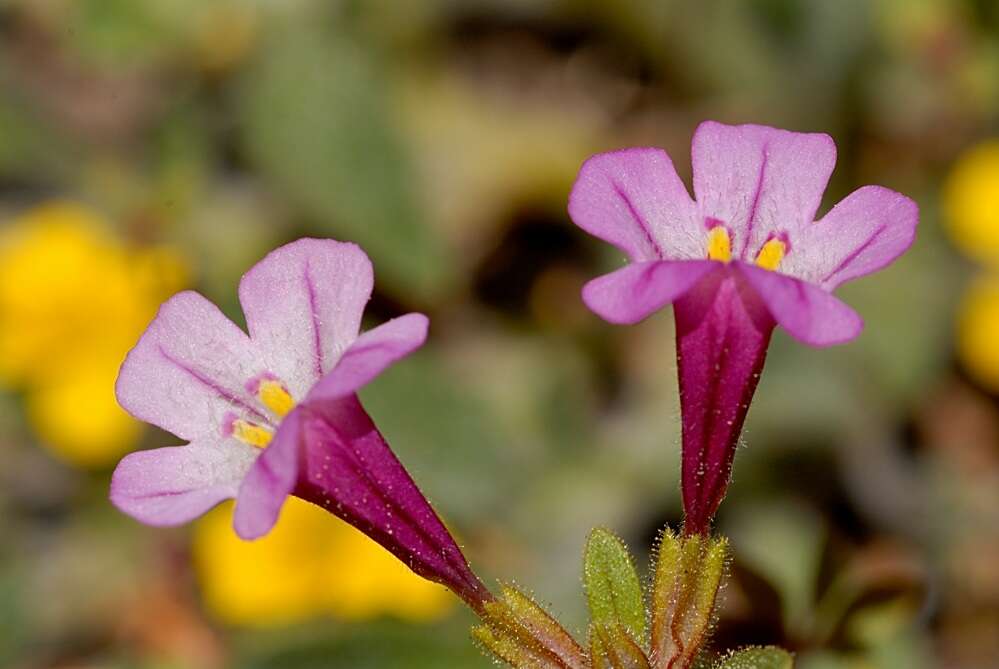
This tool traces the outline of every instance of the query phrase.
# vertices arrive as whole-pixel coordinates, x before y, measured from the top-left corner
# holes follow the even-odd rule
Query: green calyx
[[[648,602],[631,556],[623,541],[607,530],[595,529],[588,539],[584,556],[584,582],[591,620],[585,649],[549,614],[530,597],[512,586],[503,585],[500,598],[486,604],[481,623],[472,634],[489,655],[517,669],[692,669],[696,666],[710,666],[714,669],[792,669],[793,657],[781,649],[771,648],[747,648],[710,663],[701,652],[714,621],[716,598],[726,566],[728,540],[698,535],[681,536],[665,531],[659,544]]]
[[[509,585],[502,585],[500,598],[486,604],[482,616],[483,624],[472,629],[473,636],[488,653],[514,667],[536,669],[589,669],[590,665],[586,653],[566,630],[549,614],[529,596]]]
[[[693,662],[707,638],[713,618],[716,597],[724,571],[727,552],[727,540],[696,535],[681,537],[666,531],[661,537],[652,589],[652,628],[650,653],[655,667],[687,667]]]

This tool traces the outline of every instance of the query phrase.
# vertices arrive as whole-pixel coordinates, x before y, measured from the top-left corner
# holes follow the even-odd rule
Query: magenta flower
[[[183,292],[165,303],[121,368],[116,390],[119,402],[130,414],[185,439],[187,445],[132,453],[122,460],[113,475],[110,498],[118,508],[146,524],[166,526],[188,522],[225,499],[235,499],[234,528],[243,539],[259,538],[273,528],[286,497],[291,493],[325,508],[372,537],[421,576],[446,585],[478,610],[491,596],[469,568],[456,543],[382,437],[357,398],[356,392],[389,365],[424,344],[429,320],[421,314],[407,314],[359,335],[362,313],[372,291],[373,275],[369,259],[357,245],[305,238],[275,250],[243,276],[239,289],[249,337],[200,294]]]
[[[699,125],[692,142],[694,200],[689,195],[666,152],[653,148],[635,148],[596,155],[584,163],[569,199],[569,214],[579,227],[621,249],[632,262],[623,268],[587,283],[582,295],[589,308],[611,323],[635,323],[672,302],[675,309],[683,442],[682,489],[687,533],[705,533],[727,487],[735,447],[764,362],[772,328],[778,323],[799,341],[817,347],[846,342],[858,336],[864,323],[854,311],[831,293],[840,284],[884,268],[913,243],[919,210],[911,199],[882,187],[868,185],[852,193],[818,221],[813,220],[835,162],[835,143],[826,134],[801,134],[755,125],[729,126],[709,121]]]

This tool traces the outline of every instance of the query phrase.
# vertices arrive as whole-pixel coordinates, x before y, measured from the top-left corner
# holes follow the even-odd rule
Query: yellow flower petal
[[[322,606],[316,582],[321,573],[320,560],[327,550],[328,536],[323,530],[321,521],[304,502],[292,498],[286,503],[277,526],[265,537],[251,542],[242,541],[232,529],[232,504],[228,503],[209,513],[196,524],[192,548],[195,567],[206,606],[218,619],[231,624],[252,627],[264,627],[289,624],[307,619],[320,613]]]
[[[442,587],[419,578],[386,551],[350,526],[317,507],[295,498],[288,498],[278,523],[269,535],[252,542],[244,542],[234,534],[231,524],[231,505],[224,505],[198,522],[194,536],[193,551],[198,577],[207,607],[218,619],[231,624],[252,627],[281,626],[326,614],[345,620],[363,620],[389,614],[416,621],[432,620],[446,614],[454,605],[454,598]]]
[[[363,620],[385,613],[415,622],[428,622],[441,618],[454,606],[455,600],[444,587],[418,577],[389,552],[349,525],[342,524],[337,536],[337,545],[329,560],[326,599],[328,609],[336,616],[343,619]]]

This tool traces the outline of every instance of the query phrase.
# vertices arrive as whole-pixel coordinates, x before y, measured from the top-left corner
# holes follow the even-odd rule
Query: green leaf
[[[270,182],[298,207],[321,233],[360,244],[373,259],[380,288],[385,286],[396,293],[426,298],[434,294],[452,273],[440,240],[420,218],[409,159],[388,111],[393,107],[386,76],[374,54],[347,35],[313,26],[293,25],[277,31],[242,82],[238,101],[250,156]]]
[[[793,669],[793,657],[789,652],[776,647],[768,646],[743,649],[732,654],[722,660],[716,665],[716,669]]]
[[[641,585],[629,552],[623,542],[609,531],[598,528],[591,533],[587,543],[584,561],[584,580],[591,617],[594,623],[611,627],[618,625],[629,632],[636,641],[644,642],[646,634],[646,613]]]

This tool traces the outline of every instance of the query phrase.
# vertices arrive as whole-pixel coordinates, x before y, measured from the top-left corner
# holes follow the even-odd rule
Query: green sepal
[[[646,636],[646,610],[640,581],[627,548],[621,540],[609,531],[597,527],[590,535],[586,546],[584,560],[584,581],[592,622],[597,626],[609,629],[619,627],[627,631],[639,645],[644,644]]]
[[[524,643],[514,635],[486,624],[482,624],[472,628],[472,636],[487,654],[515,668],[529,668],[560,669],[559,665],[544,656],[539,649]]]
[[[653,585],[652,604],[651,657],[656,666],[688,666],[694,659],[706,640],[712,625],[717,594],[725,568],[728,542],[723,538],[715,538],[697,535],[682,538],[668,531],[661,536]]]
[[[484,624],[473,628],[472,635],[488,653],[514,667],[536,669],[585,669],[588,665],[585,651],[559,623],[530,597],[510,585],[501,585],[501,598],[485,604],[481,616]]]
[[[720,661],[715,665],[715,669],[792,669],[794,664],[792,654],[782,649],[772,646],[747,648],[733,653]]]
[[[592,669],[650,669],[649,661],[644,651],[634,640],[630,631],[624,629],[619,623],[592,623],[590,629],[590,653]]]

